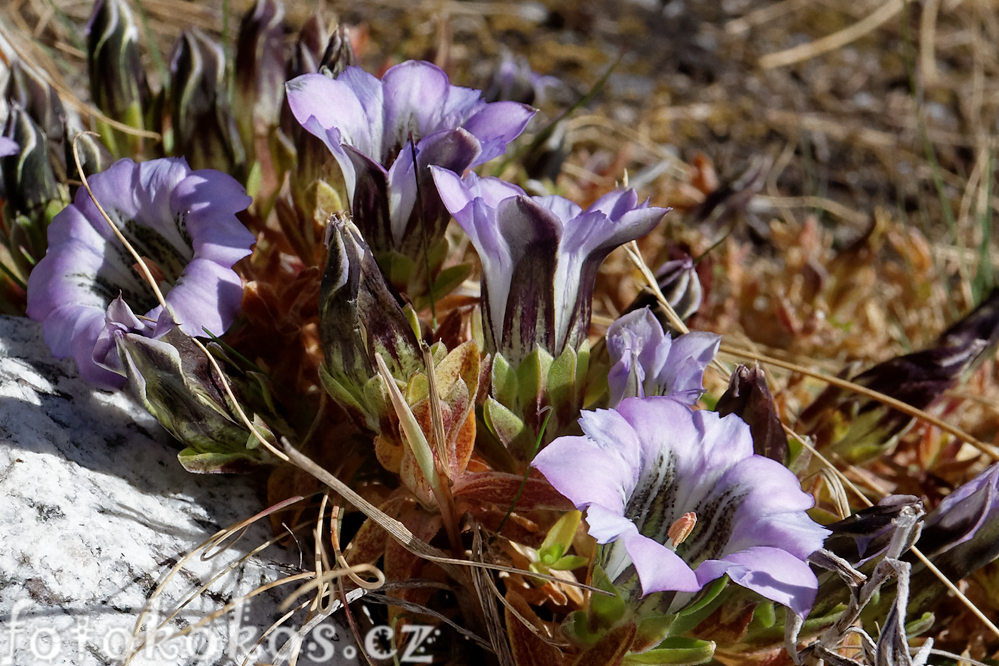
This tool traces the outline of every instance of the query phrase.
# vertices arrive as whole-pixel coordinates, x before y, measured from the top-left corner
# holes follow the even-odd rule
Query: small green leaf
[[[538,404],[544,391],[547,379],[553,360],[552,356],[546,351],[536,346],[533,351],[525,357],[516,370],[518,381],[518,404],[525,409]]]
[[[599,588],[612,593],[611,595],[594,594],[591,596],[590,609],[591,616],[599,621],[600,626],[607,628],[614,626],[625,617],[628,610],[628,604],[615,588],[601,567],[597,564],[594,568],[593,577],[593,585]]]
[[[775,607],[772,602],[760,602],[755,609],[752,622],[754,627],[767,628],[775,626],[777,620]]]
[[[623,664],[683,664],[688,665],[708,663],[713,659],[715,648],[714,642],[697,639],[681,637],[671,637],[666,639],[655,648],[648,651],[636,654],[628,654],[624,659]]]
[[[549,569],[556,570],[570,571],[585,566],[589,561],[589,559],[581,556],[573,555],[567,555],[560,558],[556,561],[548,566]]]
[[[238,453],[200,452],[188,446],[178,453],[178,460],[187,472],[202,474],[236,473],[249,471],[255,467],[260,467],[259,457],[255,452]]]
[[[496,353],[493,358],[491,373],[491,394],[496,400],[512,409],[516,406],[518,390],[518,379],[515,371],[500,353]]]
[[[513,412],[492,397],[488,397],[483,407],[483,420],[488,428],[504,446],[509,448],[510,444],[518,438],[525,429],[524,422]]]
[[[576,509],[565,513],[550,529],[538,551],[539,557],[543,562],[555,562],[565,554],[571,546],[582,517],[582,513]]]
[[[575,350],[570,346],[566,346],[565,350],[551,364],[547,379],[546,391],[549,403],[557,412],[561,412],[563,408],[575,405],[576,401],[577,358]]]
[[[376,353],[375,357],[379,372],[388,390],[389,397],[399,420],[405,439],[413,454],[422,475],[436,495],[440,484],[440,480],[436,472],[434,461],[434,455],[427,438],[408,403],[397,385],[381,355]]]

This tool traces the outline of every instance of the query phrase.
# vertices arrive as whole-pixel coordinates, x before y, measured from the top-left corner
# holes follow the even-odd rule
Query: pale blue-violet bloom
[[[444,71],[429,62],[407,61],[389,68],[380,80],[355,66],[347,67],[336,79],[320,74],[305,74],[286,83],[288,103],[298,123],[325,143],[341,168],[355,223],[375,251],[393,249],[412,255],[428,237],[432,238],[442,233],[447,223],[426,168],[430,165],[440,165],[459,172],[484,163],[504,153],[508,143],[520,135],[536,111],[516,102],[484,102],[480,91],[453,85]]]
[[[73,356],[83,379],[99,387],[113,389],[124,385],[113,337],[130,331],[153,337],[177,326],[188,335],[223,334],[238,313],[242,297],[242,282],[232,265],[249,254],[254,237],[235,216],[252,202],[241,185],[230,176],[213,170],[191,170],[184,159],[164,158],[139,164],[125,158],[88,179],[95,197],[151,270],[168,307],[165,312],[148,283],[141,276],[135,260],[117,238],[83,187],[78,190],[75,201],[56,215],[48,229],[48,251],[29,276],[27,294],[27,315],[41,323],[45,340],[56,357]]]
[[[703,391],[703,377],[705,369],[717,352],[721,337],[713,333],[693,331],[672,339],[648,308],[641,308],[620,317],[608,327],[606,338],[611,364],[608,374],[610,397],[609,406],[613,407],[627,397],[642,397],[660,395],[668,395],[685,404],[694,405]]]
[[[674,590],[669,612],[679,610],[706,584],[726,574],[735,583],[806,616],[814,601],[818,581],[805,559],[822,545],[829,531],[812,521],[805,511],[815,503],[787,468],[770,459],[754,454],[749,427],[735,415],[721,417],[710,411],[695,411],[667,396],[625,399],[613,410],[583,411],[580,422],[584,435],[559,437],[542,450],[532,463],[554,487],[586,515],[590,535],[601,545],[597,561],[614,585],[628,585],[637,575],[643,595]]]
[[[577,348],[587,337],[598,266],[612,250],[653,230],[668,209],[648,206],[647,202],[640,203],[634,190],[615,190],[601,197],[586,209],[560,196],[531,197],[517,186],[495,178],[481,178],[472,173],[460,178],[456,173],[440,168],[431,168],[441,199],[474,245],[482,266],[482,296],[483,325],[487,351],[500,353],[510,362],[516,364],[538,347],[557,357],[567,345]]]

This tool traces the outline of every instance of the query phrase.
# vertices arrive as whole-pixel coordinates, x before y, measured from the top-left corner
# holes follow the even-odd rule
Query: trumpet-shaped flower
[[[531,197],[518,187],[495,178],[480,178],[471,172],[464,179],[445,169],[431,168],[441,199],[475,246],[483,268],[482,303],[487,349],[499,352],[512,363],[519,362],[537,346],[557,357],[566,345],[576,347],[585,339],[590,322],[592,294],[599,264],[614,249],[651,231],[668,210],[640,203],[634,190],[617,190],[603,196],[586,209],[560,196]]]
[[[624,315],[611,324],[606,333],[607,347],[612,364],[608,374],[610,393],[610,406],[616,406],[623,398],[668,395],[685,404],[694,405],[703,391],[703,375],[706,367],[716,353],[720,342],[720,336],[705,332],[690,332],[672,339],[647,307]]]
[[[484,103],[480,91],[452,85],[444,71],[427,62],[409,61],[390,68],[380,80],[357,67],[348,67],[335,79],[319,74],[305,74],[287,83],[287,97],[292,112],[300,124],[326,144],[340,166],[357,223],[375,250],[405,248],[421,241],[421,234],[412,233],[414,224],[421,218],[412,214],[422,196],[424,220],[437,231],[442,231],[440,205],[434,196],[427,169],[430,164],[445,166],[460,172],[503,154],[507,144],[521,134],[535,110],[515,102]],[[387,219],[376,219],[379,202],[387,197]],[[414,149],[417,167],[414,171]]]
[[[755,454],[747,425],[735,416],[721,417],[710,411],[694,411],[669,397],[627,398],[616,409],[584,412],[580,420],[584,435],[557,438],[537,455],[533,463],[555,488],[586,514],[590,534],[601,544],[600,563],[610,580],[620,585],[637,574],[643,595],[666,591],[693,593],[722,575],[804,616],[814,601],[818,581],[805,559],[822,545],[828,531],[812,521],[804,511],[813,505],[813,498],[801,490],[797,478],[779,463]],[[677,594],[670,609],[677,611],[690,596]],[[679,537],[678,526],[688,529],[692,530]]]
[[[113,338],[130,331],[149,336],[158,335],[176,324],[190,336],[224,333],[238,313],[242,295],[241,279],[231,267],[250,252],[254,237],[234,216],[251,202],[242,187],[228,175],[210,170],[192,171],[184,159],[161,159],[139,164],[124,158],[89,180],[95,196],[114,223],[149,266],[169,309],[164,312],[150,286],[143,280],[130,253],[120,243],[83,187],[78,191],[75,201],[55,217],[48,230],[49,250],[28,278],[28,316],[41,322],[46,342],[56,357],[74,356],[82,378],[103,388],[119,388],[124,382]]]

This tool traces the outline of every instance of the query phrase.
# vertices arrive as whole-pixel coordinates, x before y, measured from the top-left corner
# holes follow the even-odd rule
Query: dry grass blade
[[[139,615],[133,628],[132,641],[138,637],[143,623],[150,610],[150,607],[163,592],[174,577],[200,552],[203,561],[215,558],[232,546],[251,524],[304,499],[299,496],[284,501],[251,517],[218,532],[182,557],[171,569],[147,599],[146,606]],[[186,605],[209,589],[210,586],[248,560],[281,540],[284,536],[276,536],[255,547],[237,560],[229,564],[189,594],[178,604],[176,608],[157,625],[157,630],[163,627],[177,615]],[[140,642],[125,662],[126,666],[144,646],[144,642]],[[238,535],[231,542],[226,543],[233,535]]]
[[[842,30],[810,43],[804,44],[782,51],[762,56],[759,60],[760,67],[768,69],[785,66],[815,57],[841,48],[846,45],[875,30],[902,10],[905,4],[904,0],[888,0],[872,13],[860,21]]]
[[[321,576],[313,578],[292,592],[286,600],[282,603],[281,610],[286,610],[299,597],[316,589],[324,589],[330,582],[346,577],[350,574],[354,574],[353,580],[361,581],[361,588],[370,591],[382,588],[386,581],[384,574],[381,570],[371,564],[363,563],[340,569],[335,569],[325,572]],[[356,576],[361,573],[369,574],[374,577],[375,581],[366,581]]]
[[[484,618],[489,639],[500,666],[511,666],[515,664],[501,615],[493,599],[502,599],[489,577],[487,570],[473,569],[471,575],[474,587]],[[481,532],[477,524],[474,530],[472,549],[473,557],[481,561],[483,557],[483,548]]]

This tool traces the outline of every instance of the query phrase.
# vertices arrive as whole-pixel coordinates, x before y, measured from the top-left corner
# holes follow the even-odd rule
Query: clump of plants
[[[345,26],[328,33],[319,18],[304,25],[293,44],[276,0],[260,0],[243,18],[232,50],[193,28],[177,40],[158,86],[145,70],[136,19],[123,0],[98,0],[86,29],[88,73],[97,120],[83,123],[28,63],[12,62],[7,77],[3,124],[2,306],[39,322],[54,356],[73,358],[82,377],[99,389],[129,391],[179,441],[179,463],[194,474],[266,471],[268,499],[298,523],[324,526],[333,505],[330,528],[301,533],[316,554],[311,603],[289,619],[304,635],[327,615],[356,613],[357,590],[378,591],[385,616],[461,631],[429,656],[441,662],[554,663],[927,663],[945,584],[977,572],[999,556],[999,468],[979,463],[967,481],[931,507],[914,495],[850,496],[842,472],[884,460],[929,406],[995,351],[999,331],[995,291],[926,348],[839,379],[809,402],[789,429],[760,368],[721,363],[724,336],[686,327],[705,297],[693,257],[643,258],[637,241],[661,231],[670,210],[624,184],[579,202],[560,196],[551,175],[560,158],[552,140],[573,109],[544,117],[529,105],[546,82],[512,60],[499,66],[488,92],[458,85],[434,63],[405,60],[376,75],[359,67]],[[643,289],[623,312],[608,312],[596,297],[606,279],[600,265],[613,251],[631,258],[629,278]],[[996,455],[995,448],[953,430],[983,450],[980,462]]]

